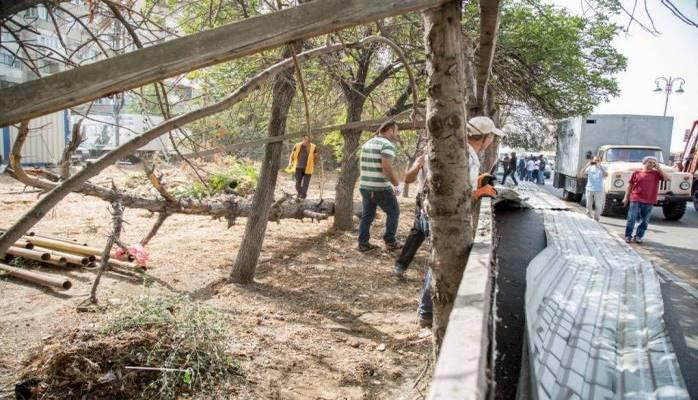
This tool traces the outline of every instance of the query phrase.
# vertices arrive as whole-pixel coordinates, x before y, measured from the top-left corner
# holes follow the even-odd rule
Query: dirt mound
[[[136,303],[117,310],[114,317],[102,328],[72,330],[47,340],[43,347],[33,354],[26,363],[21,382],[16,387],[17,398],[67,399],[86,398],[94,399],[175,398],[182,393],[205,392],[208,397],[240,377],[239,368],[227,351],[230,340],[226,333],[224,316],[196,302],[142,299]]]

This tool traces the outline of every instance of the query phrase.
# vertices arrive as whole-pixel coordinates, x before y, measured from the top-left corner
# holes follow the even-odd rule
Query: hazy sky
[[[598,106],[594,113],[613,114],[637,114],[662,115],[664,107],[665,93],[653,93],[655,77],[682,77],[686,81],[683,94],[670,94],[667,116],[674,116],[674,127],[672,139],[672,152],[684,149],[682,140],[685,129],[689,128],[693,121],[698,119],[698,28],[690,26],[682,22],[656,0],[647,0],[650,13],[657,29],[661,34],[654,36],[635,24],[631,26],[628,33],[622,34],[615,40],[615,45],[628,59],[627,70],[618,76],[621,92],[620,96]],[[698,3],[694,0],[674,0],[674,2],[685,14],[698,22]],[[554,4],[566,7],[577,14],[581,12],[581,0],[553,0]],[[627,27],[628,16],[621,16],[615,22]],[[641,21],[649,23],[644,11],[637,14]],[[627,9],[632,8],[634,1],[624,0]],[[638,11],[642,8],[643,0],[639,0]]]

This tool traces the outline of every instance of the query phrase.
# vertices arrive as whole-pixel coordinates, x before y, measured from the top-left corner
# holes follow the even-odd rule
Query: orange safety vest
[[[302,142],[295,144],[289,158],[289,164],[287,168],[286,167],[286,172],[291,173],[295,172],[297,166],[301,148]],[[314,170],[314,165],[315,151],[316,145],[311,142],[308,151],[308,156],[307,163],[305,169],[305,174],[311,175]]]

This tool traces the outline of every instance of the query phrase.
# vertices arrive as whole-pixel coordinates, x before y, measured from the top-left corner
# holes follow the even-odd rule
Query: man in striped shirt
[[[398,202],[396,197],[399,193],[399,182],[393,167],[393,161],[396,155],[396,150],[393,142],[398,139],[398,125],[392,120],[382,124],[377,134],[362,146],[360,162],[360,189],[363,209],[359,229],[358,248],[362,253],[379,247],[369,242],[370,234],[370,228],[375,218],[377,206],[386,213],[387,217],[385,232],[383,239],[388,250],[400,249],[403,245],[396,240],[396,234],[400,212]]]

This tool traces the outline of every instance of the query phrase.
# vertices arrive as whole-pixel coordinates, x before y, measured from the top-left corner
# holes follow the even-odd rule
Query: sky
[[[684,130],[690,127],[693,121],[698,120],[698,27],[692,27],[681,21],[656,0],[647,0],[649,11],[660,35],[653,35],[634,23],[627,33],[621,33],[616,39],[614,45],[628,60],[626,70],[618,75],[621,95],[601,104],[593,112],[601,114],[626,114],[663,115],[666,94],[653,92],[656,86],[654,82],[657,77],[683,77],[686,82],[683,87],[685,94],[670,94],[667,115],[674,117],[671,152],[683,150],[683,140]],[[672,0],[682,12],[698,22],[698,2],[694,0]],[[580,0],[552,0],[554,4],[565,7],[578,14],[582,12]],[[615,18],[615,22],[625,27],[628,23],[628,15]],[[636,17],[644,23],[649,23],[643,9]],[[631,9],[634,1],[622,0],[627,9]],[[638,10],[642,9],[643,0],[639,0]],[[673,88],[678,90],[678,82]]]

